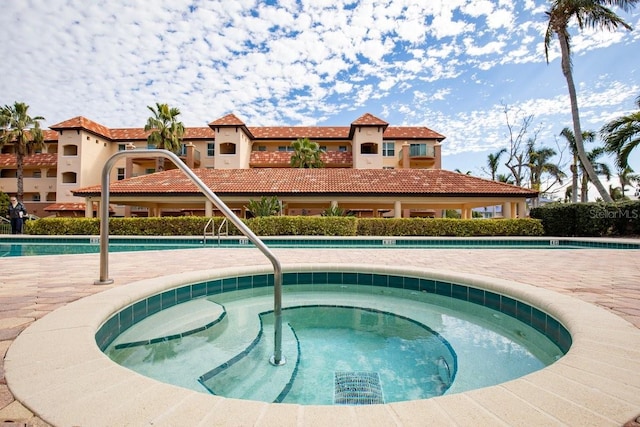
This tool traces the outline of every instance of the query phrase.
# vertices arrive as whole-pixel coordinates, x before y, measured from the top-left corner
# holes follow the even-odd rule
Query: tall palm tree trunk
[[[585,152],[579,116],[579,112],[577,99],[577,95],[573,78],[571,68],[568,38],[563,31],[558,31],[557,33],[561,49],[561,61],[562,71],[566,79],[570,97],[572,118],[577,152],[579,158],[590,180],[594,184],[604,202],[612,202],[613,200],[600,181],[598,176],[595,171]]]

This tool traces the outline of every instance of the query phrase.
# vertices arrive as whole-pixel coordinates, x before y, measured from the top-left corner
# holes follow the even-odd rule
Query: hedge
[[[393,219],[344,217],[270,216],[242,220],[256,235],[263,236],[435,236],[536,236],[544,234],[542,221],[531,219],[501,219],[495,220],[465,219],[433,219],[413,218]],[[172,236],[202,236],[206,225],[210,218],[194,216],[176,217],[128,218],[110,218],[109,227],[111,235]],[[25,233],[35,235],[98,235],[100,231],[100,220],[95,218],[44,218],[26,223]],[[213,225],[207,231],[216,233],[224,218],[215,216]],[[232,224],[229,224],[229,235],[241,235],[240,231]]]
[[[544,229],[545,235],[554,236],[590,237],[595,236],[635,236],[640,235],[640,200],[609,203],[600,202],[582,203],[554,203],[531,209],[530,217],[541,220]]]

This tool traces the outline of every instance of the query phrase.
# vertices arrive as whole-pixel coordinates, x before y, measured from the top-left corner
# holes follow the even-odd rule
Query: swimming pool
[[[411,248],[427,249],[431,248],[468,249],[587,249],[591,248],[608,249],[640,249],[640,243],[629,239],[610,239],[523,237],[479,237],[475,238],[431,237],[333,237],[288,236],[284,237],[262,237],[263,242],[270,248],[366,248],[378,249]],[[78,254],[100,253],[100,238],[96,236],[25,236],[0,236],[0,257]],[[226,237],[219,239],[188,236],[181,237],[143,236],[110,236],[109,241],[109,252],[116,252],[206,248],[216,247],[225,248],[239,248],[253,246],[246,237]]]
[[[127,307],[104,323],[96,335],[97,344],[115,361],[135,371],[159,380],[202,392],[243,399],[302,404],[334,404],[339,371],[349,378],[364,372],[377,380],[365,396],[377,395],[380,403],[421,399],[441,395],[451,388],[454,393],[497,384],[534,372],[558,360],[571,346],[571,336],[559,322],[539,309],[501,294],[443,280],[363,271],[315,271],[311,272],[289,272],[284,274],[285,319],[288,324],[285,343],[288,361],[282,368],[268,364],[272,326],[268,319],[268,308],[272,302],[273,276],[264,274],[223,278],[176,288],[141,300]],[[302,308],[316,311],[299,313]],[[318,322],[323,317],[327,325]]]

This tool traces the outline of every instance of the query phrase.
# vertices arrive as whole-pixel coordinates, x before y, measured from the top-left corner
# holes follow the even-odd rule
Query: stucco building
[[[537,197],[536,191],[443,170],[441,148],[444,136],[424,126],[393,126],[370,114],[365,114],[346,126],[250,127],[232,113],[211,122],[207,127],[187,127],[179,157],[192,169],[231,207],[243,217],[248,200],[274,195],[282,202],[284,214],[318,214],[330,206],[338,206],[362,216],[439,216],[443,209],[459,209],[464,217],[471,217],[471,208],[501,205],[504,217],[525,213],[527,198]],[[44,150],[25,159],[24,200],[31,212],[39,216],[60,215],[94,216],[100,197],[100,180],[103,164],[116,152],[134,147],[141,153],[118,162],[111,174],[111,200],[113,213],[118,216],[143,215],[215,214],[213,207],[168,161],[163,172],[155,173],[156,159],[145,154],[148,133],[141,128],[108,128],[82,116],[53,125],[45,133]],[[307,138],[318,143],[325,152],[322,156],[324,169],[291,169],[289,165],[293,140]],[[8,194],[16,191],[16,162],[13,146],[7,143],[0,154],[0,190]]]

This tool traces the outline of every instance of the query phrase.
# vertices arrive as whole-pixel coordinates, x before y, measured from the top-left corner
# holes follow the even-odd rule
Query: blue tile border
[[[365,286],[390,287],[441,295],[481,305],[508,315],[532,327],[549,338],[565,353],[570,349],[572,341],[571,336],[567,329],[557,320],[543,311],[526,303],[507,296],[461,284],[432,279],[390,274],[355,272],[315,271],[317,272],[283,272],[283,286],[294,286],[300,284],[312,285],[343,284]],[[239,290],[273,286],[274,279],[273,274],[258,274],[224,278],[182,286],[154,295],[125,307],[106,321],[95,334],[96,343],[103,352],[115,338],[135,323],[161,310],[195,298]]]

